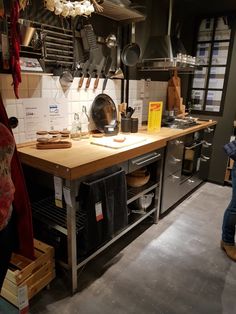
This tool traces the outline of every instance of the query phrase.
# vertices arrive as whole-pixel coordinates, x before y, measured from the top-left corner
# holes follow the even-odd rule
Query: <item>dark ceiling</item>
[[[173,0],[174,4],[179,8],[177,9],[181,9],[194,12],[197,14],[215,14],[225,12],[236,12],[236,0]],[[168,3],[169,0],[167,0]]]

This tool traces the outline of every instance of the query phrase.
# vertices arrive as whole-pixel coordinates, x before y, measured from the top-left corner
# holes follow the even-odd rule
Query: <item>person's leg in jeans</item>
[[[13,217],[12,217],[9,222],[7,226],[1,231],[0,232],[0,293],[2,287],[9,264],[12,252],[16,245],[16,234],[15,225]]]
[[[221,246],[226,252],[229,257],[235,260],[236,260],[236,256],[235,237],[236,215],[236,161],[231,171],[232,181],[232,197],[231,201],[225,211],[223,220],[222,229],[222,241]]]

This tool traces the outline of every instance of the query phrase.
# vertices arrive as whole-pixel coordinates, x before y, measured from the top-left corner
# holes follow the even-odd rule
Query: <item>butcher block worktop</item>
[[[152,151],[165,146],[168,141],[193,132],[215,125],[215,121],[210,122],[201,122],[200,124],[184,130],[182,129],[161,128],[160,132],[149,133],[145,130],[139,133],[124,135],[132,138],[133,135],[135,138],[140,137],[140,142],[129,146],[118,148],[112,148],[91,144],[92,138],[78,141],[72,141],[72,147],[64,149],[55,149],[37,150],[35,144],[26,145],[22,147],[18,146],[18,152],[22,163],[63,178],[71,180],[77,179],[81,177],[120,163],[127,160]]]

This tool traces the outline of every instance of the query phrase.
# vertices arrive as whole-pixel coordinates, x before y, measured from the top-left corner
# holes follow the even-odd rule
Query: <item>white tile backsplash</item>
[[[17,117],[17,109],[16,104],[9,104],[5,106],[8,117]]]
[[[29,89],[28,92],[28,98],[37,98],[41,97],[41,90],[39,89]]]
[[[41,92],[42,86],[42,81],[41,76],[33,75],[27,75],[26,78],[27,76],[28,84],[28,88],[35,90],[39,89]]]
[[[23,119],[24,117],[24,108],[22,103],[17,103],[16,106],[17,111],[17,115],[18,119],[21,118]]]
[[[35,98],[42,99],[42,102],[49,98],[58,99],[67,99],[68,113],[68,126],[64,126],[70,128],[74,118],[74,112],[82,112],[82,106],[85,105],[89,114],[93,102],[96,96],[102,92],[104,78],[99,79],[98,89],[94,90],[94,84],[95,80],[93,77],[90,83],[90,87],[86,90],[86,78],[82,87],[78,89],[79,77],[74,78],[73,82],[69,88],[65,89],[62,88],[58,76],[48,76],[22,75],[22,83],[19,88],[19,93],[21,98]],[[129,105],[132,106],[138,105],[136,114],[140,120],[146,121],[147,119],[148,105],[149,101],[158,101],[162,100],[165,105],[166,99],[167,82],[159,82],[140,80],[129,80]],[[16,141],[16,143],[21,143],[27,141],[24,126],[24,109],[21,100],[16,99],[13,91],[11,75],[2,75],[0,77],[0,87],[3,99],[9,117],[10,116],[16,116],[19,120],[19,126],[13,130]],[[110,96],[113,100],[116,106],[116,108],[121,101],[121,80],[114,80],[108,79],[104,93]],[[142,110],[139,109],[141,103]],[[141,114],[142,119],[139,118]]]
[[[15,134],[22,133],[26,132],[25,131],[24,119],[19,119],[18,117],[18,126],[14,129],[13,130]]]
[[[167,86],[167,82],[163,82],[147,80],[141,80],[137,81],[131,80],[129,82],[129,105],[132,106],[137,100],[141,102],[142,102],[142,121],[147,121],[148,117],[148,106],[150,101],[163,101],[163,107],[165,107],[166,100]]]
[[[26,133],[19,133],[18,136],[19,143],[23,143],[28,141],[27,140],[25,134]]]

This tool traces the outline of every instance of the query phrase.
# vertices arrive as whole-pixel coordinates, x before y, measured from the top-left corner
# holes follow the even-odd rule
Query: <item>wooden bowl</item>
[[[132,176],[132,174],[127,175],[126,177],[127,185],[131,187],[140,187],[144,185],[149,181],[150,177],[150,173],[148,172],[147,172],[143,175],[145,176]]]

